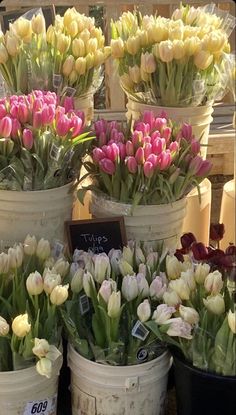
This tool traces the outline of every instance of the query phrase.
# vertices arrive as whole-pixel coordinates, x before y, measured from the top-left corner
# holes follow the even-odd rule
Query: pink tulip
[[[167,112],[163,110],[162,110],[159,116],[161,118],[165,118],[167,121],[168,117]]]
[[[70,127],[72,134],[72,138],[76,137],[80,134],[82,127],[82,119],[77,116],[73,116],[70,121]]]
[[[150,143],[146,143],[144,147],[144,153],[145,159],[146,161],[148,157],[151,153],[152,155],[152,144]]]
[[[117,144],[116,143],[112,143],[112,144],[107,146],[106,151],[107,158],[113,162],[117,161],[119,157],[119,148]]]
[[[40,98],[36,98],[33,103],[33,112],[39,111],[43,109],[42,108],[44,104],[43,100]]]
[[[14,104],[18,103],[18,96],[16,95],[11,95],[9,99],[10,101],[10,106],[12,106]]]
[[[179,149],[179,145],[177,141],[173,141],[175,142],[171,142],[169,146],[169,149],[171,153],[175,154],[177,153]]]
[[[104,158],[106,158],[106,154],[104,152],[101,148],[95,147],[97,148],[94,148],[92,153],[93,155],[93,161],[96,163],[100,163],[98,162]]]
[[[70,119],[65,115],[61,115],[57,121],[56,124],[56,132],[59,136],[63,136],[67,135],[70,129]]]
[[[127,167],[130,173],[135,174],[136,174],[138,167],[137,161],[136,161],[135,157],[131,156],[127,157],[126,161]]]
[[[158,131],[154,131],[151,135],[151,142],[153,142],[156,138],[160,138],[161,137],[161,133]]]
[[[155,129],[156,129],[162,133],[163,128],[166,127],[167,123],[167,120],[165,118],[161,118],[159,117],[155,119]]]
[[[4,137],[5,138],[10,137],[10,136],[12,129],[12,121],[10,117],[8,116],[4,116],[0,121],[0,137]]]
[[[104,130],[108,129],[107,130],[109,134],[113,128],[114,129],[119,130],[119,126],[117,121],[113,120],[114,121],[110,121],[107,125],[106,129]]]
[[[105,132],[101,132],[98,139],[99,145],[101,147],[106,144],[107,141],[106,134]]]
[[[13,118],[17,118],[18,116],[18,104],[13,103],[10,108],[10,114]]]
[[[136,152],[135,154],[135,158],[138,164],[143,164],[145,160],[144,154],[144,150],[143,147],[139,147]]]
[[[132,135],[132,141],[135,151],[141,144],[142,146],[143,140],[143,133],[140,131],[134,131]]]
[[[42,113],[41,111],[37,111],[33,113],[33,128],[38,129],[40,129],[42,126]]]
[[[65,97],[64,100],[63,105],[65,109],[65,112],[68,113],[70,111],[74,110],[74,101],[73,97]]]
[[[124,143],[125,142],[125,138],[123,132],[119,132],[118,135],[118,142]]]
[[[29,110],[26,104],[22,102],[22,103],[19,104],[18,111],[18,120],[23,124],[25,124],[28,120],[29,122]]]
[[[149,161],[145,161],[144,165],[143,166],[144,175],[148,178],[151,178],[153,176],[154,172],[154,165]]]
[[[110,175],[112,175],[114,174],[116,169],[115,165],[110,159],[106,158],[103,159],[99,161],[99,166],[102,171]]]
[[[144,111],[143,117],[143,121],[145,124],[149,124],[151,130],[153,129],[155,121],[155,119],[153,111]]]
[[[192,153],[197,155],[200,151],[200,142],[198,140],[194,139],[192,139],[191,142],[191,149]]]
[[[6,108],[4,104],[0,104],[0,119],[2,119],[7,113]]]
[[[161,170],[167,170],[171,163],[171,157],[170,152],[167,151],[163,151],[158,157],[158,166],[160,169]]]
[[[152,141],[151,137],[149,136],[145,136],[143,139],[143,144],[147,143],[151,143]]]
[[[12,119],[12,125],[11,138],[13,139],[17,139],[19,137],[19,133],[21,129],[21,125],[17,118],[13,118],[15,119]]]
[[[150,154],[147,159],[146,161],[148,161],[152,163],[154,167],[157,167],[158,162],[158,158],[157,155],[153,154]]]
[[[124,143],[120,142],[118,142],[117,145],[119,149],[120,159],[123,160],[125,159],[126,155],[126,147]]]
[[[22,138],[24,147],[28,150],[30,150],[33,146],[34,139],[33,138],[33,134],[31,130],[29,129],[24,129],[23,131]]]
[[[137,131],[141,131],[145,137],[146,134],[147,135],[149,135],[150,131],[150,125],[143,122],[137,122],[136,124],[135,122],[134,130]]]
[[[194,175],[199,171],[199,170],[202,164],[203,160],[201,156],[199,155],[197,155],[193,158],[192,158],[189,164],[189,170],[193,176]]]
[[[162,136],[166,141],[168,143],[171,137],[171,135],[172,131],[170,127],[164,127],[162,131]]]
[[[113,128],[110,133],[110,140],[112,140],[114,142],[118,142],[118,130],[114,128]]]
[[[212,167],[212,163],[208,160],[203,160],[201,165],[196,174],[199,177],[206,176],[210,171]]]
[[[94,124],[96,135],[98,136],[103,132],[105,133],[107,129],[107,122],[103,119],[96,121]]]
[[[193,136],[192,135],[192,126],[186,123],[183,123],[181,130],[182,136],[184,138],[188,141],[190,141],[191,140]]]
[[[133,144],[129,139],[126,143],[126,152],[127,156],[133,156],[134,154],[134,148]]]
[[[166,145],[165,139],[163,138],[157,138],[153,141],[152,145],[152,149],[154,154],[158,155],[165,149]]]

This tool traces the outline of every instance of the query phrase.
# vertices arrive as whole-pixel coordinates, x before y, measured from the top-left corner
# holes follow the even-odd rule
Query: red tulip
[[[138,164],[140,164],[140,165],[144,163],[145,159],[144,155],[144,151],[143,147],[139,147],[136,152],[135,154],[135,158]]]
[[[112,175],[114,174],[116,169],[115,165],[110,159],[106,158],[103,159],[99,161],[99,165],[102,171],[110,175]]]
[[[207,259],[208,255],[208,251],[206,247],[203,243],[199,242],[193,242],[191,246],[191,248],[193,255],[196,260],[203,260]]]
[[[189,249],[194,241],[195,243],[196,241],[196,239],[194,235],[192,234],[194,233],[189,232],[184,234],[183,234],[180,239],[182,247],[182,248],[187,249]]]
[[[104,151],[100,148],[97,147],[93,149],[93,161],[96,163],[100,163],[98,162],[104,158],[106,158],[106,153],[105,155]]]
[[[225,232],[225,228],[223,222],[222,224],[218,223],[211,223],[210,226],[210,239],[214,241],[220,241],[222,239]]]

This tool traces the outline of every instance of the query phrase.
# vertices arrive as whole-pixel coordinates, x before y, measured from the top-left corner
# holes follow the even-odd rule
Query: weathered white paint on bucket
[[[183,198],[175,202],[169,204],[155,205],[142,205],[136,206],[132,211],[132,206],[112,201],[92,194],[90,205],[90,211],[93,217],[98,218],[116,216],[124,216],[127,238],[138,241],[159,242],[163,241],[167,247],[176,247],[182,232],[182,228],[186,210],[186,198]]]
[[[38,238],[42,237],[52,242],[56,239],[63,241],[64,237],[64,220],[70,220],[72,216],[73,198],[72,186],[71,183],[61,187],[47,190],[35,191],[16,191],[0,190],[0,240],[2,247],[12,246],[16,242],[22,242],[28,233],[34,235]]]
[[[167,352],[152,361],[138,365],[128,366],[116,366],[104,365],[90,361],[82,357],[69,345],[68,352],[68,364],[71,370],[72,415],[164,415],[168,373],[171,363],[170,354]]]
[[[208,144],[208,140],[210,125],[213,119],[212,117],[213,109],[212,105],[203,106],[195,107],[163,107],[139,103],[132,100],[128,98],[126,118],[130,119],[132,115],[132,118],[134,121],[140,118],[141,114],[145,111],[153,111],[155,116],[160,115],[161,111],[165,111],[170,119],[178,123],[188,123],[192,125],[193,133],[197,139],[201,139],[201,144],[205,144],[201,148],[201,153],[204,159],[206,158],[207,152],[207,147],[204,146]]]
[[[90,125],[93,120],[94,116],[94,95],[92,94],[88,94],[88,95],[81,97],[75,97],[74,100],[74,105],[76,110],[79,110],[84,112],[85,120],[86,125]]]
[[[57,408],[57,393],[59,372],[62,364],[62,357],[59,357],[53,364],[52,376],[49,379],[44,376],[39,375],[34,366],[29,368],[15,371],[5,372],[0,372],[0,415],[28,415],[37,414],[37,410],[45,415],[56,415],[57,413],[56,406]],[[45,408],[45,411],[39,411],[41,408]]]

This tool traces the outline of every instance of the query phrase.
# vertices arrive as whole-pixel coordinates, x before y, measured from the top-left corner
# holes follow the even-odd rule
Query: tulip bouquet
[[[88,142],[91,138],[88,132],[82,133],[83,127],[83,113],[73,110],[72,98],[66,97],[63,107],[58,105],[56,93],[39,91],[35,90],[28,95],[12,96],[0,100],[0,189],[13,190],[37,190],[48,189],[61,186],[74,180],[79,174],[83,156],[88,146]]]
[[[81,355],[87,358],[104,364],[119,365],[129,365],[141,363],[153,359],[163,353],[163,348],[155,339],[155,335],[145,328],[144,323],[150,318],[151,308],[156,306],[166,287],[166,280],[165,275],[159,272],[161,263],[163,258],[156,252],[146,250],[130,242],[129,246],[124,247],[122,251],[112,249],[107,256],[105,253],[97,254],[75,250],[70,270],[71,274],[70,291],[69,298],[66,302],[66,309],[61,310],[65,326],[70,342]]]
[[[47,240],[42,239],[37,242],[36,238],[28,235],[23,244],[18,244],[4,252],[0,253],[0,371],[8,371],[17,370],[36,365],[37,372],[47,377],[51,375],[53,363],[61,354],[59,350],[61,341],[61,327],[59,311],[60,307],[68,297],[68,285],[64,284],[69,267],[69,263],[64,260],[63,256],[56,257]]]
[[[178,251],[175,255],[166,255],[166,272],[168,280],[166,288],[161,300],[162,304],[158,305],[152,316],[152,320],[145,323],[147,328],[155,333],[159,340],[174,347],[175,353],[178,349],[189,363],[200,369],[226,376],[236,376],[236,340],[235,336],[236,330],[235,278],[236,274],[236,246],[231,246],[224,252],[210,247],[206,248],[190,233],[185,235],[181,238],[182,246],[182,252]]]
[[[78,97],[84,96],[90,93],[94,93],[100,85],[102,80],[101,73],[101,67],[110,54],[110,47],[104,47],[105,39],[101,29],[95,27],[94,19],[81,14],[74,8],[69,8],[65,13],[63,17],[59,15],[56,16],[54,25],[49,26],[47,33],[47,41],[52,61],[53,73],[52,86],[61,92],[60,93]]]
[[[123,13],[119,20],[111,24],[112,33],[111,48],[111,54],[117,63],[121,86],[131,99],[140,102],[164,106],[181,107],[205,105],[216,99],[221,99],[227,90],[228,78],[224,70],[224,62],[228,60],[230,50],[228,38],[235,25],[233,16],[221,13],[213,6],[210,11],[207,7],[193,7],[181,5],[180,9],[175,10],[171,18],[166,18],[158,16],[143,16],[137,11]]]
[[[92,184],[79,190],[78,195],[81,201],[86,191],[91,190],[99,195],[103,195],[126,204],[160,204],[173,202],[182,198],[195,186],[199,184],[208,173],[211,167],[211,163],[200,156],[200,141],[193,136],[191,126],[187,124],[173,125],[164,113],[155,118],[152,112],[146,111],[141,120],[136,122],[132,132],[128,128],[124,128],[115,121],[109,122],[100,119],[94,124],[96,136],[96,141],[91,154],[93,163],[88,162],[84,164],[88,172],[86,176],[92,177]]]

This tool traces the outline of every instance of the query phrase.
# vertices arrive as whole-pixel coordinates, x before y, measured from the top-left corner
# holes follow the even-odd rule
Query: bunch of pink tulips
[[[93,184],[89,188],[96,191],[104,193],[116,200],[126,203],[143,204],[159,204],[173,202],[185,196],[194,186],[198,185],[209,172],[212,164],[207,160],[203,160],[200,154],[200,141],[193,135],[191,125],[185,124],[179,126],[173,125],[164,112],[158,117],[154,117],[153,112],[144,112],[143,118],[134,124],[133,131],[125,132],[116,121],[108,122],[101,120],[95,121],[96,145],[91,152],[94,166],[90,164],[86,165],[88,172],[93,176]]]
[[[84,119],[83,113],[74,110],[71,98],[65,98],[64,105],[60,107],[56,94],[52,92],[34,91],[28,95],[12,96],[0,100],[0,188],[18,190],[38,190],[60,186],[73,179],[73,176],[77,174],[81,164],[81,160],[85,147],[80,144],[87,140],[89,132],[82,134]]]

